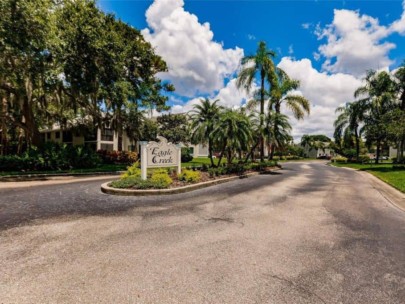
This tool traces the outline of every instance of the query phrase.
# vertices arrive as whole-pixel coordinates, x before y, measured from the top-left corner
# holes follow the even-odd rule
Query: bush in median
[[[201,173],[198,171],[187,170],[183,170],[181,174],[179,176],[179,180],[182,181],[193,183],[198,182],[201,180]]]

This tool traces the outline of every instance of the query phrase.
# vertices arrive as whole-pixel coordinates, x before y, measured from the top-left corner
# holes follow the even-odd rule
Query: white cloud
[[[326,58],[322,69],[333,73],[340,72],[347,73],[359,76],[364,74],[369,69],[377,69],[387,67],[392,63],[388,56],[389,51],[395,47],[395,44],[382,41],[385,38],[392,32],[388,27],[380,25],[378,19],[365,15],[360,15],[359,11],[343,10],[334,10],[334,18],[332,23],[323,28],[318,27],[316,33],[319,39],[326,38],[327,42],[319,47],[319,53]]]
[[[253,35],[252,34],[248,34],[247,36],[249,40],[256,40],[256,37]]]
[[[219,100],[218,104],[225,107],[230,108],[237,108],[241,107],[243,103],[251,99],[253,93],[247,94],[245,90],[239,90],[236,85],[236,78],[229,81],[225,87],[221,89],[218,93],[208,98],[212,100],[220,99]],[[172,106],[171,113],[182,113],[187,112],[193,109],[193,105],[198,104],[203,97],[197,97],[199,98],[194,98],[185,103],[183,106],[179,105]],[[253,92],[258,88],[255,83],[250,91]]]
[[[294,53],[293,45],[290,45],[288,49],[288,54],[291,55]]]
[[[293,127],[293,135],[297,140],[304,134],[324,133],[330,136],[333,134],[333,122],[336,118],[335,109],[340,105],[353,100],[354,91],[361,85],[361,81],[352,75],[340,73],[334,74],[329,74],[325,72],[319,72],[312,66],[312,62],[308,59],[294,60],[289,57],[283,57],[278,66],[289,74],[288,75],[292,78],[300,81],[300,86],[299,90],[311,103],[311,114],[302,121],[291,120]]]
[[[403,6],[403,12],[400,19],[396,21],[391,25],[390,29],[392,32],[396,32],[402,35],[405,35],[405,0],[403,2],[402,8]]]
[[[236,47],[233,49],[224,49],[223,45],[213,40],[213,33],[210,28],[210,23],[205,23],[201,24],[196,15],[190,13],[184,10],[184,0],[155,0],[153,4],[149,7],[146,13],[148,28],[141,31],[143,35],[156,49],[156,53],[162,56],[167,63],[169,72],[160,74],[159,77],[169,80],[175,85],[177,94],[191,97],[198,94],[211,93],[224,87],[224,79],[233,75],[236,71],[239,65],[240,60],[243,56],[243,49]]]

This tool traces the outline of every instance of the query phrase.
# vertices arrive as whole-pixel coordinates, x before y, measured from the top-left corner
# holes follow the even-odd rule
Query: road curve
[[[392,206],[366,178],[357,172],[327,166],[322,162],[298,162],[286,164],[278,174],[257,176],[183,194],[155,197],[118,197],[100,193],[101,181],[39,186],[28,188],[0,189],[0,303],[399,303],[405,303],[405,213]]]

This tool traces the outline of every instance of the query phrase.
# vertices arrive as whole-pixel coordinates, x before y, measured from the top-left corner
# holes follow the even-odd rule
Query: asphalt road
[[[357,172],[327,166],[319,162],[287,163],[279,174],[257,176],[179,195],[141,198],[108,196],[100,192],[100,181],[10,189],[0,189],[0,303],[290,303],[405,303],[405,213],[392,206],[372,185],[367,178]]]

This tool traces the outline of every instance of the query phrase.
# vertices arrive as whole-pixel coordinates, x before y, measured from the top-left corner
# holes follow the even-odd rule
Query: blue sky
[[[367,69],[395,69],[405,58],[405,16],[402,1],[256,1],[206,0],[194,1],[173,0],[133,1],[99,0],[99,5],[104,11],[113,13],[119,18],[142,31],[145,37],[169,65],[169,72],[159,76],[174,83],[177,89],[170,99],[173,112],[183,112],[189,110],[202,97],[219,98],[223,104],[232,107],[239,106],[251,96],[247,93],[237,90],[235,86],[235,76],[238,70],[240,58],[244,55],[254,53],[260,40],[266,41],[268,47],[277,52],[276,63],[293,77],[301,81],[301,87],[298,93],[307,97],[312,103],[311,115],[303,121],[292,120],[294,138],[299,139],[302,134],[324,133],[331,136],[333,129],[334,109],[341,104],[352,100],[353,91],[359,86]]]

